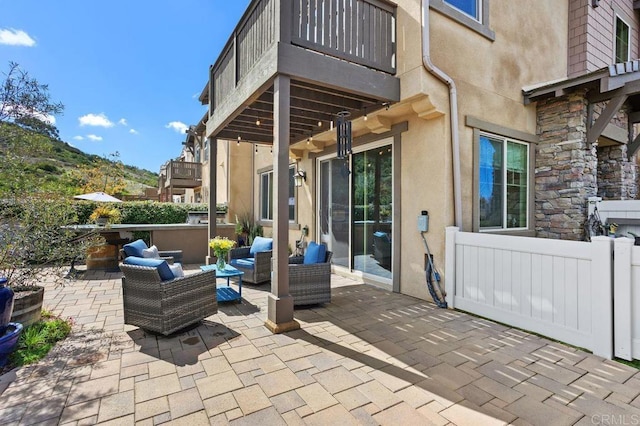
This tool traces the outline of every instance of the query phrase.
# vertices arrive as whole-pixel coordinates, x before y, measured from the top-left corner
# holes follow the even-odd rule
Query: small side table
[[[242,283],[242,275],[245,273],[238,270],[232,266],[227,264],[224,270],[219,270],[216,264],[209,265],[204,265],[199,268],[203,271],[207,271],[214,270],[216,273],[216,278],[227,278],[227,285],[224,287],[217,287],[216,295],[218,302],[241,301]],[[238,283],[239,291],[235,291],[230,285],[230,278],[238,276]]]

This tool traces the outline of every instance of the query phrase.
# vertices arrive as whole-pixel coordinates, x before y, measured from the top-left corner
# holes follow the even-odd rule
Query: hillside
[[[92,168],[100,164],[112,164],[114,169],[118,168],[115,162],[96,155],[88,154],[59,139],[54,135],[31,131],[23,129],[16,134],[17,125],[7,123],[0,123],[0,156],[7,155],[12,152],[20,156],[20,162],[17,170],[12,171],[6,168],[9,164],[0,165],[0,169],[5,168],[4,173],[19,173],[24,182],[29,182],[44,190],[70,194],[77,193],[78,189],[71,177],[71,171],[76,171],[80,168]],[[122,170],[126,184],[125,194],[143,194],[145,188],[157,186],[158,174],[153,172],[128,165],[123,165]],[[38,148],[25,150],[21,154],[14,150],[20,149],[21,144],[29,144],[28,139],[37,140]],[[9,141],[18,134],[23,135],[22,142],[14,139],[14,142]],[[0,182],[0,187],[9,183]]]
[[[96,155],[88,154],[72,146],[65,142],[51,139],[54,155],[51,159],[58,166],[66,169],[73,168],[79,165],[89,165],[96,161],[110,161]],[[132,184],[127,187],[156,187],[158,182],[158,174],[150,171],[133,166],[125,165],[125,179]]]

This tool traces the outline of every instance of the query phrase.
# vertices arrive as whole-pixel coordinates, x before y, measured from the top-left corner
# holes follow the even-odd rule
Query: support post
[[[591,271],[592,283],[591,287],[592,321],[592,331],[593,339],[592,350],[594,354],[612,360],[613,352],[613,286],[612,253],[613,239],[608,237],[600,236],[592,237],[591,246]]]
[[[217,233],[216,216],[217,184],[217,139],[214,137],[209,139],[209,157],[208,161],[209,175],[209,190],[208,213],[208,239],[207,241],[215,237]],[[209,265],[215,262],[212,255],[211,248],[207,246],[207,251],[206,264]]]
[[[613,290],[614,310],[613,308],[614,316],[613,322],[614,332],[614,356],[630,361],[633,359],[632,346],[632,277],[631,269],[632,267],[632,249],[634,244],[634,240],[627,238],[616,238],[614,245],[614,286]]]
[[[289,293],[288,254],[288,228],[289,224],[288,213],[289,175],[290,104],[290,77],[285,75],[278,75],[274,82],[274,100],[273,105],[274,127],[273,131],[274,135],[273,155],[274,163],[274,183],[273,200],[274,204],[273,239],[273,249],[271,291],[268,297],[267,318],[265,326],[274,333],[280,333],[300,328],[299,323],[294,320],[293,311],[293,299]]]

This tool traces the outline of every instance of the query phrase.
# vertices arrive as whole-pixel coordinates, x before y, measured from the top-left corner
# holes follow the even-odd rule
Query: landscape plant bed
[[[71,331],[73,323],[71,318],[65,319],[55,315],[48,311],[42,310],[41,320],[25,328],[20,336],[17,349],[11,354],[7,363],[0,371],[1,375],[17,367],[34,363],[43,358],[55,345],[58,342],[65,339]]]

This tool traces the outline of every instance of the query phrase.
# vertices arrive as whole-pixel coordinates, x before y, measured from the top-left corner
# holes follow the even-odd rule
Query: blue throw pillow
[[[326,244],[318,244],[313,241],[308,244],[305,254],[303,263],[305,264],[324,263],[326,256]]]
[[[143,257],[143,250],[148,249],[147,245],[141,238],[135,241],[124,245],[123,248],[124,251],[127,256]]]
[[[145,258],[133,256],[129,256],[123,260],[125,264],[141,266],[153,267],[157,268],[160,277],[162,281],[172,280],[175,278],[166,260],[149,258]]]
[[[251,257],[254,257],[255,253],[259,252],[270,251],[272,250],[273,240],[272,238],[256,237],[253,241],[252,245],[250,249],[250,253]]]

